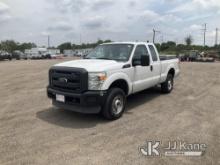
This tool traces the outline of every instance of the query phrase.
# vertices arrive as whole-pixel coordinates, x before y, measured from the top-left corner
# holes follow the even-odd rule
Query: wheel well
[[[175,74],[175,70],[172,68],[171,68],[168,73],[169,74],[171,74],[174,78]]]
[[[124,94],[128,95],[128,91],[129,89],[128,85],[126,81],[121,79],[122,80],[117,80],[112,83],[109,88],[111,88],[116,87],[121,89],[126,93]]]

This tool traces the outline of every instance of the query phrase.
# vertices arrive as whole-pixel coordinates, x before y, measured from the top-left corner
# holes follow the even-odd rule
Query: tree
[[[38,46],[34,43],[22,43],[16,42],[13,40],[5,40],[7,41],[2,41],[0,44],[0,49],[4,50],[10,53],[11,53],[16,50],[19,50],[24,52],[25,49],[30,49]]]
[[[189,35],[185,38],[185,42],[188,47],[191,46],[191,45],[193,41],[193,39],[191,35]]]
[[[23,52],[26,50],[24,49],[28,49],[35,48],[38,46],[34,43],[22,43],[17,45],[17,50],[19,50]]]
[[[62,54],[64,50],[72,49],[72,44],[69,42],[65,42],[67,43],[63,43],[58,46],[58,50],[59,48]]]
[[[162,52],[163,51],[170,50],[175,50],[176,46],[176,43],[172,41],[169,41],[165,43],[162,43],[160,48]]]
[[[11,53],[15,50],[16,50],[18,46],[16,45],[18,45],[15,41],[11,40],[5,40],[7,41],[2,41],[1,44],[1,49],[10,53]]]
[[[159,43],[155,43],[155,45],[159,52],[161,49],[161,45]]]
[[[169,48],[175,48],[176,47],[176,43],[172,41],[168,41],[167,44]]]

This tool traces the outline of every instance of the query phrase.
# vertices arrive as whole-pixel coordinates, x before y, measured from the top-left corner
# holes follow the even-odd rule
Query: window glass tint
[[[158,60],[156,51],[155,50],[153,46],[151,45],[149,45],[150,53],[151,51],[152,59],[153,61],[157,61]]]
[[[140,60],[142,55],[144,55],[148,56],[148,54],[149,56],[148,51],[145,45],[138,45],[136,48],[135,52],[134,53],[134,57],[133,58],[137,60]]]
[[[124,61],[128,61],[128,60],[133,49],[133,45],[129,44],[104,44],[99,46],[85,57],[87,59],[104,59],[109,60]]]

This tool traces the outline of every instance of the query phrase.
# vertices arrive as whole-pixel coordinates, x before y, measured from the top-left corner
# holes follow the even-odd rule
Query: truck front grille
[[[49,72],[50,83],[50,87],[54,89],[66,92],[69,92],[80,93],[87,90],[88,88],[88,72],[84,69],[79,68],[63,67],[52,67]]]

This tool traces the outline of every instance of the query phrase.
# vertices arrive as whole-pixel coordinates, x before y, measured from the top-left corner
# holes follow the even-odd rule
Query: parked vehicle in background
[[[64,55],[64,56],[69,57],[73,57],[75,52],[73,51],[75,50],[70,49],[66,49],[63,51]]]
[[[181,61],[196,62],[215,62],[215,59],[218,59],[218,55],[217,52],[200,52],[196,50],[191,50],[191,51],[184,53],[186,54],[181,54],[178,56],[180,60]]]
[[[195,60],[198,62],[215,62],[215,59],[211,57],[199,57]]]
[[[52,56],[51,54],[51,59],[63,59],[63,55],[59,54],[53,54]]]
[[[12,58],[18,60],[23,59],[27,60],[27,55],[24,53],[18,50],[14,51],[12,54]]]
[[[42,59],[45,57],[43,56],[47,54],[47,48],[33,48],[31,49],[27,49],[25,50],[25,54],[26,54],[28,59]]]
[[[88,48],[86,49],[75,49],[74,52],[74,56],[80,57],[84,57],[90,53],[93,49],[92,48]]]
[[[174,83],[174,79],[180,72],[178,59],[161,59],[154,44],[141,42],[121,42],[117,43],[108,43],[100,45],[85,57],[85,59],[71,61],[58,64],[50,68],[49,73],[49,84],[47,88],[47,96],[52,99],[53,105],[65,109],[77,112],[86,113],[102,113],[105,118],[112,120],[120,118],[124,112],[126,105],[126,97],[137,92],[141,91],[159,84],[161,85],[161,89],[163,93],[170,93],[173,89]]]
[[[51,59],[51,54],[47,53],[45,55],[44,53],[41,57],[41,59]]]
[[[189,53],[189,61],[193,62],[196,61],[199,56],[199,51],[193,50],[192,49]]]
[[[12,60],[12,55],[9,53],[5,51],[0,51],[0,60]]]

